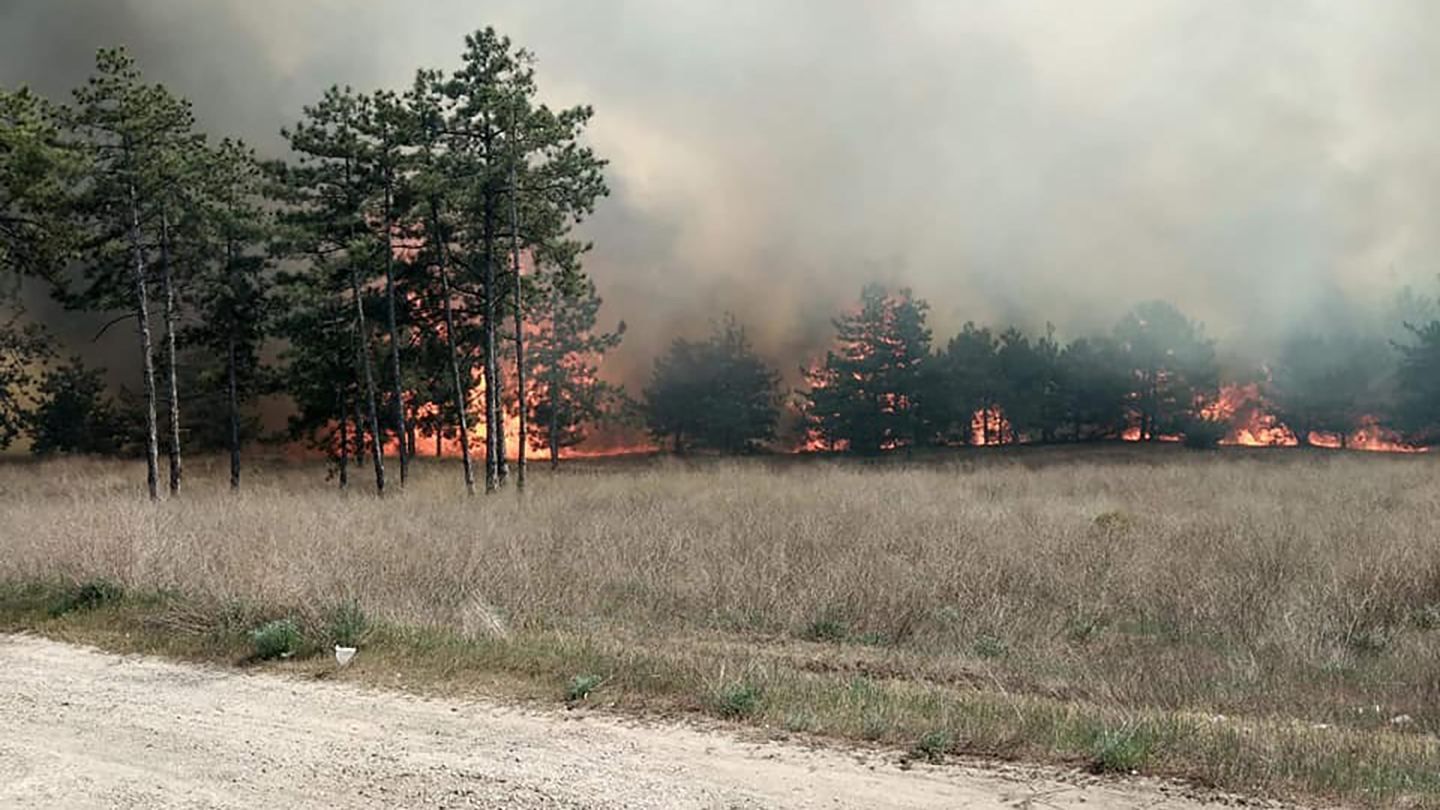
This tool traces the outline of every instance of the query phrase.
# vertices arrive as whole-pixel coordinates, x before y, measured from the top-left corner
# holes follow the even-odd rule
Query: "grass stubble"
[[[967,454],[927,463],[581,463],[556,476],[534,475],[525,497],[463,498],[450,465],[420,464],[407,492],[383,499],[325,488],[317,467],[269,464],[233,496],[202,469],[183,498],[153,506],[140,496],[129,464],[93,461],[0,464],[0,628],[199,660],[275,660],[264,667],[322,672],[330,643],[361,644],[362,653],[340,677],[424,691],[562,700],[644,713],[701,713],[782,733],[873,742],[930,762],[958,754],[1077,765],[1097,772],[1148,773],[1261,796],[1382,806],[1440,807],[1440,469],[1434,459],[1329,453],[1186,453],[1175,448]],[[254,648],[282,628],[286,650]]]

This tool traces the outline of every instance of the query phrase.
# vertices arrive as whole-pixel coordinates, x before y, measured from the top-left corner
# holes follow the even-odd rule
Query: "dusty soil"
[[[904,768],[895,754],[844,751],[773,740],[727,728],[628,721],[597,712],[518,708],[495,702],[434,700],[322,681],[176,664],[145,657],[115,655],[31,637],[0,636],[0,807],[211,808],[553,807],[648,808],[987,808],[991,807],[1192,808],[1206,805],[1176,786],[1140,780],[1119,783],[1051,770],[952,764]]]

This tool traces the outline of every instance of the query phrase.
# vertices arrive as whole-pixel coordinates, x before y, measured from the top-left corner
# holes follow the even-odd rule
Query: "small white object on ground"
[[[353,647],[347,647],[335,645],[335,655],[338,666],[342,668],[348,665],[357,653],[357,648]]]

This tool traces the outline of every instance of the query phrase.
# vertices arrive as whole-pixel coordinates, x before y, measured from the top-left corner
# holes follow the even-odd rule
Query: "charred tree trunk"
[[[460,370],[456,331],[448,269],[448,252],[446,239],[440,231],[438,212],[432,199],[431,208],[432,237],[437,245],[442,294],[448,357],[458,418],[459,436],[462,457],[464,481],[467,495],[473,496],[475,492],[475,481],[470,446],[470,437],[467,412],[468,390]],[[441,429],[437,424],[436,433],[436,457],[441,456]]]
[[[129,229],[129,238],[136,298],[137,329],[142,356],[143,379],[145,392],[147,485],[149,498],[153,501],[158,500],[158,430],[156,412],[156,393],[152,339],[149,321],[149,310],[145,258],[141,240],[139,204],[133,181],[128,188],[131,219]]]
[[[349,275],[355,309],[354,333],[357,373],[362,375],[367,410],[366,417],[371,438],[371,451],[376,482],[377,494],[384,496],[385,478],[383,443],[379,425],[377,399],[372,358],[370,350],[362,297],[358,277],[352,264]]]
[[[162,211],[160,219],[161,227],[161,272],[164,301],[163,315],[166,345],[167,389],[169,428],[168,465],[169,469],[169,492],[172,497],[179,495],[182,473],[181,448],[181,433],[177,370],[177,341],[175,319],[175,295],[170,257],[170,240],[168,214]]]
[[[414,448],[406,448],[408,433],[404,403],[404,394],[394,277],[393,232],[393,177],[387,167],[384,186],[384,238],[388,336],[390,342],[395,425],[399,448],[398,455],[400,466],[400,481],[402,490],[409,479],[409,459]]]

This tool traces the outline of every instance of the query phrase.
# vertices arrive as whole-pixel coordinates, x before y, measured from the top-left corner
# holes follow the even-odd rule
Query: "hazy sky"
[[[272,154],[282,148],[276,132],[330,84],[404,87],[417,67],[454,67],[464,32],[491,24],[537,54],[542,93],[553,104],[589,103],[597,108],[590,139],[610,165],[611,196],[585,228],[597,247],[587,263],[606,298],[605,318],[627,320],[631,330],[611,375],[633,380],[664,337],[701,331],[718,306],[732,308],[786,372],[823,347],[829,317],[871,279],[907,284],[932,303],[937,337],[943,340],[966,319],[1059,327],[1063,335],[1107,327],[1126,307],[1150,297],[1173,300],[1231,346],[1259,346],[1293,324],[1325,325],[1342,299],[1375,309],[1406,281],[1428,287],[1440,264],[1440,113],[1437,3],[1213,0],[862,2],[858,0],[373,1],[315,0],[0,0],[0,85],[27,83],[57,95],[84,78],[98,46],[124,43],[149,74],[191,98],[208,130],[241,135]]]

